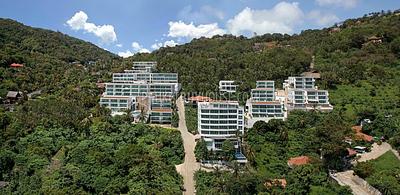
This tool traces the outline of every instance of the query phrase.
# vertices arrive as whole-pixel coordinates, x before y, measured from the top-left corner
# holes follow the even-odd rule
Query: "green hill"
[[[4,96],[8,90],[33,91],[37,89],[46,89],[49,91],[57,90],[58,86],[67,80],[73,84],[84,78],[68,78],[64,73],[79,71],[84,75],[88,75],[101,71],[111,70],[112,66],[120,63],[120,58],[113,54],[98,47],[91,43],[80,40],[61,33],[43,29],[30,27],[9,19],[0,19],[0,76],[1,80],[0,91],[0,98]],[[13,63],[19,63],[24,64],[24,68],[21,68],[17,71],[9,67]],[[83,72],[78,69],[84,69]]]

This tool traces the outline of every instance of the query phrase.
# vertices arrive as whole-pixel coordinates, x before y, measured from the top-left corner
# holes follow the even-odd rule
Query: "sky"
[[[195,38],[226,34],[243,35],[248,37],[270,33],[280,33],[295,34],[307,29],[313,29],[327,27],[349,18],[361,17],[366,13],[400,9],[400,0],[304,0],[290,1],[268,0],[138,0],[20,0],[8,1],[4,0],[0,4],[0,17],[13,19],[30,26],[43,28],[61,32],[80,39],[93,43],[102,48],[121,56],[127,57],[139,52],[150,52],[161,47],[170,46],[186,43]]]

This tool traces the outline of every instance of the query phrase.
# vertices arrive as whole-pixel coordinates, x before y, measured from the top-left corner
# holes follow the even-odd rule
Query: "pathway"
[[[356,161],[359,162],[364,162],[366,161],[375,159],[379,157],[385,153],[390,150],[400,159],[398,152],[393,149],[392,149],[391,145],[386,142],[382,142],[381,146],[376,143],[373,144],[371,150],[371,152],[369,152],[362,154],[358,155],[361,157]]]
[[[185,115],[184,104],[182,96],[177,99],[176,103],[178,110],[179,120],[179,124],[178,128],[181,133],[184,145],[185,155],[184,163],[176,166],[176,170],[183,176],[184,184],[185,191],[182,193],[186,195],[191,195],[195,194],[195,188],[194,173],[200,169],[200,164],[196,160],[194,152],[195,146],[196,144],[194,135],[188,132],[186,125],[185,119]]]
[[[381,193],[377,190],[371,186],[364,180],[356,175],[355,175],[353,170],[349,170],[349,171],[340,172],[335,174],[332,176],[340,185],[345,186],[349,186],[354,194],[357,195],[380,195]]]
[[[368,184],[366,181],[354,174],[354,171],[350,170],[342,172],[339,172],[330,176],[334,179],[341,185],[345,185],[349,186],[352,190],[353,194],[358,195],[374,195],[381,194],[380,192]],[[365,153],[357,155],[360,157],[358,160],[354,161],[354,165],[358,162],[364,162],[366,161],[375,159],[386,153],[388,151],[392,151],[400,161],[400,157],[398,152],[393,149],[392,149],[391,145],[385,142],[383,142],[380,146],[376,143],[373,144],[370,152]]]

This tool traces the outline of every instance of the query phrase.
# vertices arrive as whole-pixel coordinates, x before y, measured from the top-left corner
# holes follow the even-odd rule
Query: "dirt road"
[[[200,169],[200,164],[196,162],[194,151],[196,143],[194,135],[188,132],[186,125],[185,119],[185,115],[184,104],[182,96],[177,99],[176,103],[178,108],[179,124],[178,129],[180,130],[184,145],[185,155],[184,163],[176,166],[177,171],[183,176],[184,184],[184,188],[187,190],[182,193],[188,195],[195,194],[195,189],[194,172]]]

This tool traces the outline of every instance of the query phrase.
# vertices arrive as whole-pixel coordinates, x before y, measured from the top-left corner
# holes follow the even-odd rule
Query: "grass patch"
[[[392,151],[389,151],[387,152],[378,158],[374,160],[371,161],[373,167],[375,171],[380,172],[380,171],[393,170],[400,170],[400,160],[394,155]]]
[[[371,185],[377,189],[384,194],[400,194],[400,181],[398,177],[400,173],[400,160],[394,155],[392,151],[389,151],[384,154],[378,158],[374,160],[359,163],[354,169],[355,173],[359,176],[363,178]]]

